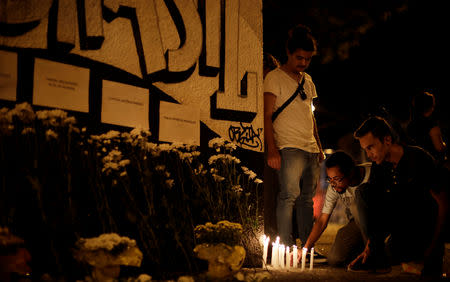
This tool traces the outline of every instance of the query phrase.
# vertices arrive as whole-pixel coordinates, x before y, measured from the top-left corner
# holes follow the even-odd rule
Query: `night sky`
[[[408,118],[410,99],[416,92],[424,90],[434,93],[437,99],[437,115],[441,119],[444,136],[448,141],[450,114],[446,106],[450,105],[447,64],[449,51],[447,39],[449,33],[446,9],[437,1],[412,1],[402,0],[394,1],[386,0],[382,1],[354,0],[349,1],[315,0],[289,1],[263,0],[264,51],[280,58],[283,52],[285,36],[288,29],[298,23],[305,24],[311,28],[319,44],[319,51],[307,72],[311,74],[317,88],[319,98],[316,107],[316,117],[322,141],[326,147],[335,147],[339,137],[354,130],[369,114],[386,114],[397,122],[405,122]]]

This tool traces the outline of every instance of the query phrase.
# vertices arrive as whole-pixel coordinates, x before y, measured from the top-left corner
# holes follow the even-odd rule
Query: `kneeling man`
[[[328,186],[321,215],[317,219],[309,236],[304,246],[309,251],[320,237],[327,226],[331,215],[339,198],[345,206],[348,223],[338,231],[334,242],[327,257],[328,265],[339,266],[343,266],[354,259],[364,248],[366,239],[363,235],[365,220],[361,220],[356,209],[355,197],[355,193],[358,194],[358,186],[367,185],[369,178],[371,168],[370,163],[356,165],[351,156],[341,151],[337,151],[328,158],[325,163],[327,175]]]

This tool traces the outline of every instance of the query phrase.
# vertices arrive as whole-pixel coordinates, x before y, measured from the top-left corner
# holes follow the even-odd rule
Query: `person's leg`
[[[338,230],[335,240],[327,256],[328,264],[334,266],[342,266],[352,261],[358,255],[363,251],[364,247],[364,241],[359,227],[353,219],[352,219],[343,227]]]
[[[294,242],[292,236],[292,217],[294,204],[296,199],[300,194],[300,190],[299,185],[300,181],[300,177],[304,169],[306,163],[301,150],[293,148],[285,148],[280,151],[281,157],[281,167],[278,173],[280,187],[280,191],[278,195],[276,212],[278,233],[280,237],[281,242],[286,245],[292,245]]]
[[[302,175],[302,186],[300,189],[300,197],[297,198],[296,203],[296,214],[298,231],[299,237],[303,244],[305,243],[312,229],[314,222],[313,198],[315,194],[316,189],[320,172],[320,167],[318,159],[318,154],[302,151],[302,152],[307,163]]]

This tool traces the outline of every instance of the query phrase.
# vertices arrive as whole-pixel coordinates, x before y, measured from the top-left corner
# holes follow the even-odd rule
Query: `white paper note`
[[[82,112],[89,112],[89,69],[74,66],[62,63],[36,58],[35,61],[33,91],[33,104],[37,105],[60,108],[70,110]]]
[[[17,53],[0,50],[0,99],[8,100],[12,101],[16,101],[17,81]]]
[[[149,90],[147,89],[111,81],[103,80],[102,101],[102,105],[101,122],[135,128],[149,129]]]
[[[183,105],[161,101],[160,106],[159,140],[169,142],[180,142],[186,144],[200,145],[200,108],[192,105]]]

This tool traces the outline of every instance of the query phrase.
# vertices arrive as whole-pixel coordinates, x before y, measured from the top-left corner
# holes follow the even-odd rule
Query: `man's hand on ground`
[[[351,262],[348,266],[348,268],[351,268],[359,262],[360,262],[363,264],[365,264],[370,254],[369,241],[368,241],[365,248],[363,252]]]

